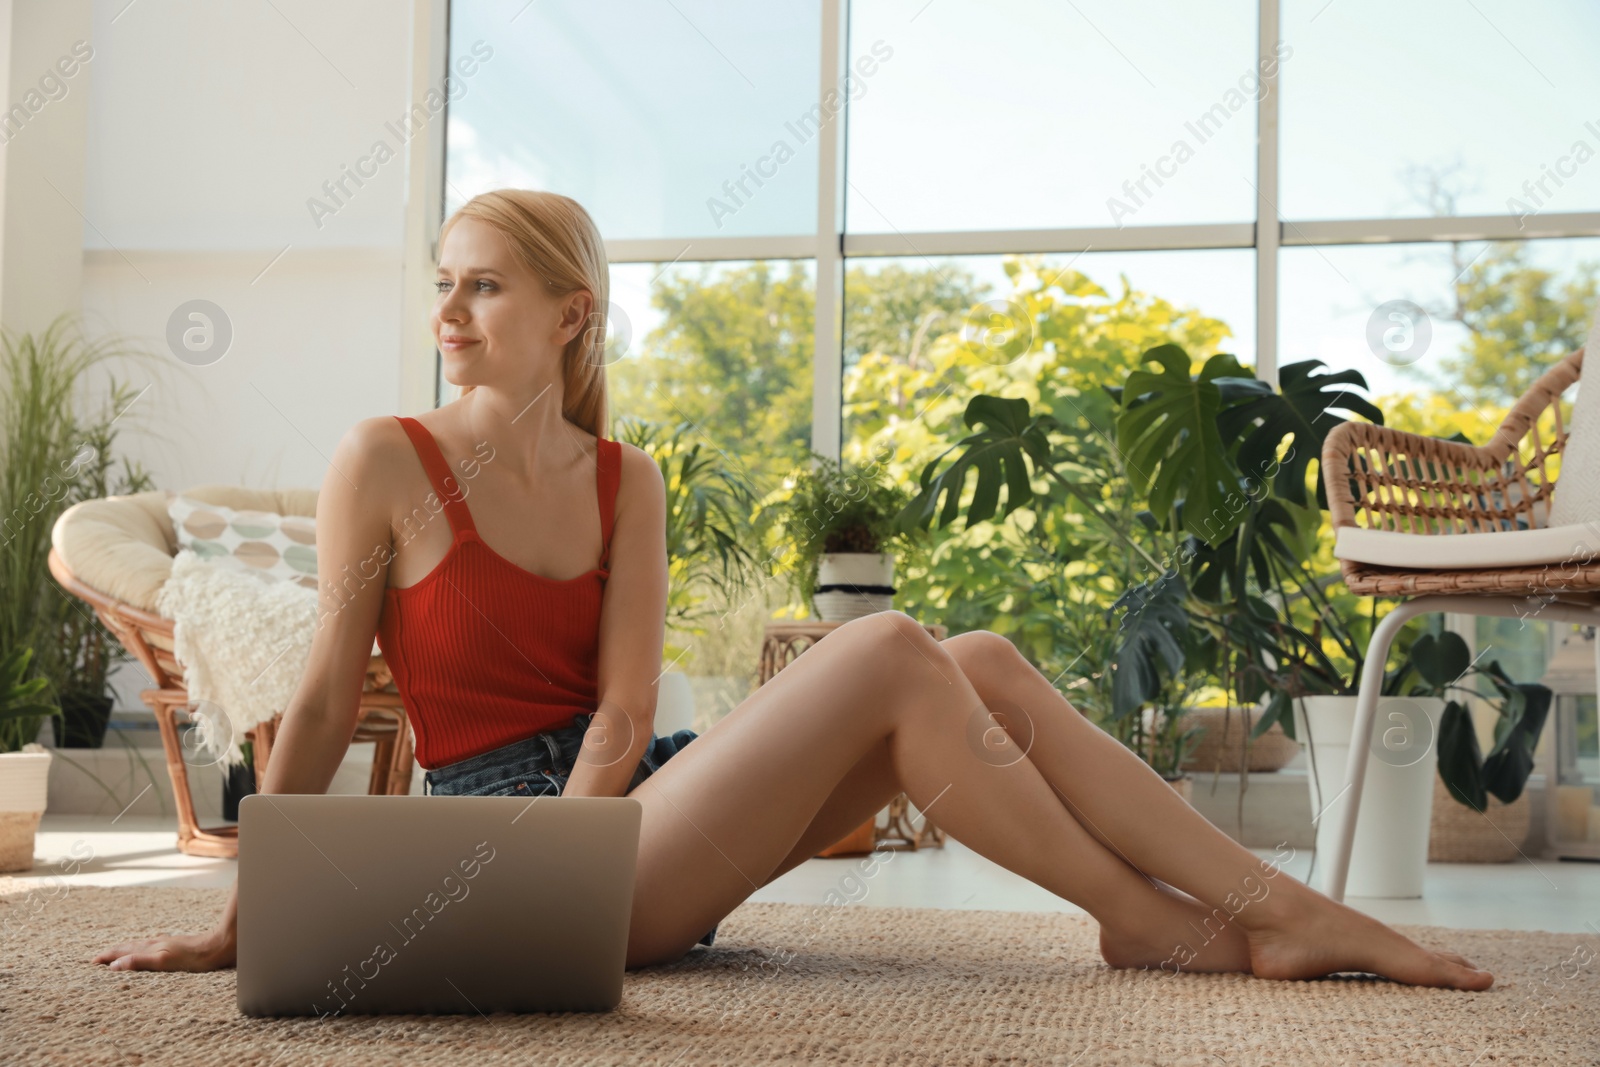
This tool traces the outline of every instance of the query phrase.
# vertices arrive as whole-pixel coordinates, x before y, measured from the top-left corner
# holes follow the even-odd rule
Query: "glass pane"
[[[812,262],[778,260],[730,263],[616,264],[611,267],[612,303],[622,311],[617,325],[628,336],[620,359],[608,368],[613,416],[628,415],[662,421],[692,421],[703,445],[725,451],[768,488],[805,457],[811,441],[814,270]]]
[[[447,160],[447,213],[478,192],[509,186],[557,191],[584,203],[607,239],[800,234],[814,232],[816,217],[820,4],[815,0],[756,5],[724,0],[687,0],[647,5],[618,0],[459,0],[451,5],[451,66],[464,88],[450,106]]]
[[[1600,96],[1600,67],[1593,59],[1600,42],[1600,6],[1581,0],[1529,4],[1508,0],[1408,0],[1283,0],[1282,35],[1289,48],[1281,73],[1281,210],[1287,219],[1431,216],[1443,205],[1430,202],[1430,175],[1443,175],[1458,214],[1513,214],[1586,211],[1600,207],[1600,114],[1592,106]]]
[[[1481,656],[1481,665],[1496,661],[1510,678],[1519,683],[1538,682],[1543,676],[1547,667],[1549,642],[1548,624],[1531,619],[1479,617],[1473,621],[1476,654]],[[1476,679],[1476,690],[1489,697],[1495,696],[1493,686],[1485,679]],[[1483,738],[1491,747],[1494,742],[1493,735]]]
[[[920,258],[852,260],[846,279],[845,457],[861,464],[881,462],[901,486],[914,493],[925,465],[968,433],[961,415],[979,393],[1027,398],[1035,411],[1047,410],[1099,454],[1109,446],[1114,403],[1102,387],[1118,384],[1146,350],[1169,341],[1184,345],[1197,359],[1223,350],[1254,364],[1254,255],[1246,250],[1085,254],[1080,256]],[[931,556],[897,560],[895,605],[916,617],[938,619],[956,633],[980,627],[1017,635],[1049,677],[1063,671],[1085,646],[1062,626],[1104,630],[1102,613],[1120,592],[1085,587],[1081,619],[1044,618],[1061,606],[1040,590],[1035,545],[1018,522],[981,523],[969,530],[959,521],[932,533]]]
[[[811,261],[758,261],[722,263],[614,264],[610,272],[613,318],[610,350],[617,359],[608,369],[614,437],[678,457],[698,446],[702,463],[693,487],[711,492],[725,475],[744,480],[753,494],[751,504],[770,493],[808,455],[812,428],[812,365],[815,277]],[[669,515],[668,541],[673,563],[666,656],[692,677],[701,729],[733,708],[754,686],[764,622],[789,600],[785,578],[755,579],[732,595],[692,579],[684,553],[674,553],[688,535]],[[737,542],[759,557],[766,549],[747,528],[729,529]],[[756,508],[730,505],[727,523],[747,522]],[[649,429],[654,443],[647,445],[631,434]]]
[[[850,58],[859,83],[851,91],[846,225],[854,232],[1026,229],[1237,221],[1254,219],[1257,58],[1255,0],[1205,3],[1020,0],[998,5],[972,0],[857,0],[850,4]]]
[[[1459,431],[1478,444],[1487,440],[1510,406],[1551,362],[1583,345],[1595,306],[1600,238],[1526,242],[1288,248],[1281,251],[1280,362],[1317,358],[1334,367],[1360,370],[1391,423],[1404,430],[1446,436]]]
[[[893,389],[881,377],[892,364],[932,375],[935,353],[951,347],[946,370],[957,412],[977,390],[1035,378],[1045,369],[1020,355],[1029,348],[1087,380],[1114,366],[1130,366],[1145,349],[1172,340],[1204,352],[1229,351],[1254,364],[1254,263],[1250,250],[1185,251],[1033,256],[893,257],[850,260],[847,272],[845,336],[846,439],[858,442],[878,430],[892,414],[908,418],[921,406],[893,403]],[[952,350],[995,314],[988,326],[1011,330],[1008,316],[1021,318],[1031,307],[1035,322],[1022,328],[1027,338],[1014,338],[1008,333],[985,340],[996,353],[979,367]],[[937,377],[918,383],[914,392],[924,391]]]

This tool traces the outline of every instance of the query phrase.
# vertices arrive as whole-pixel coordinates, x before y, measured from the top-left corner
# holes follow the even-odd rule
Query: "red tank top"
[[[465,499],[468,493],[453,475],[432,434],[416,419],[398,417],[414,446],[452,529],[453,540],[443,560],[414,586],[386,589],[377,638],[415,733],[415,759],[425,769],[434,769],[569,723],[574,715],[597,708],[599,624],[620,471],[620,444],[598,438],[597,481],[603,548],[599,567],[569,580],[555,580],[526,571],[495,552],[479,537]]]

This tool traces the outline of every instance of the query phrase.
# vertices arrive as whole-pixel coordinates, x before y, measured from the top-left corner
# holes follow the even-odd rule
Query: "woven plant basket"
[[[1237,773],[1240,769],[1240,732],[1248,733],[1257,720],[1256,709],[1228,709],[1211,707],[1189,709],[1184,716],[1189,724],[1205,728],[1182,765],[1186,771],[1201,773]],[[1248,771],[1253,773],[1277,771],[1289,763],[1299,751],[1298,743],[1286,735],[1279,724],[1275,724],[1259,737],[1248,742]]]
[[[42,812],[9,812],[0,812],[0,872],[16,872],[30,870],[34,867],[35,835],[41,820]]]
[[[1526,788],[1514,803],[1507,806],[1491,795],[1485,812],[1480,813],[1458,802],[1451,796],[1440,778],[1435,774],[1428,856],[1429,862],[1472,863],[1505,863],[1516,859],[1531,827],[1531,800]]]

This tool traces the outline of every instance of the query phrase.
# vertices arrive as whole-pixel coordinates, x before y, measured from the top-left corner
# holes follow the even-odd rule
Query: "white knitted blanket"
[[[198,765],[241,763],[244,757],[240,745],[247,730],[285,710],[303,674],[317,621],[318,592],[290,582],[269,580],[206,562],[190,550],[181,550],[173,560],[172,574],[157,593],[157,611],[174,621],[174,652],[184,667],[184,683],[191,698],[196,727],[185,741],[185,758]]]

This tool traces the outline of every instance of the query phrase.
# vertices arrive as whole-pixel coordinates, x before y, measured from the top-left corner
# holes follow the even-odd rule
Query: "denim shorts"
[[[501,747],[423,773],[425,795],[560,797],[574,768],[593,713],[580,713],[566,726],[549,729]],[[698,735],[691,729],[681,729],[668,736],[653,735],[624,792],[632,791]],[[711,946],[718,928],[715,924],[697,943]]]

